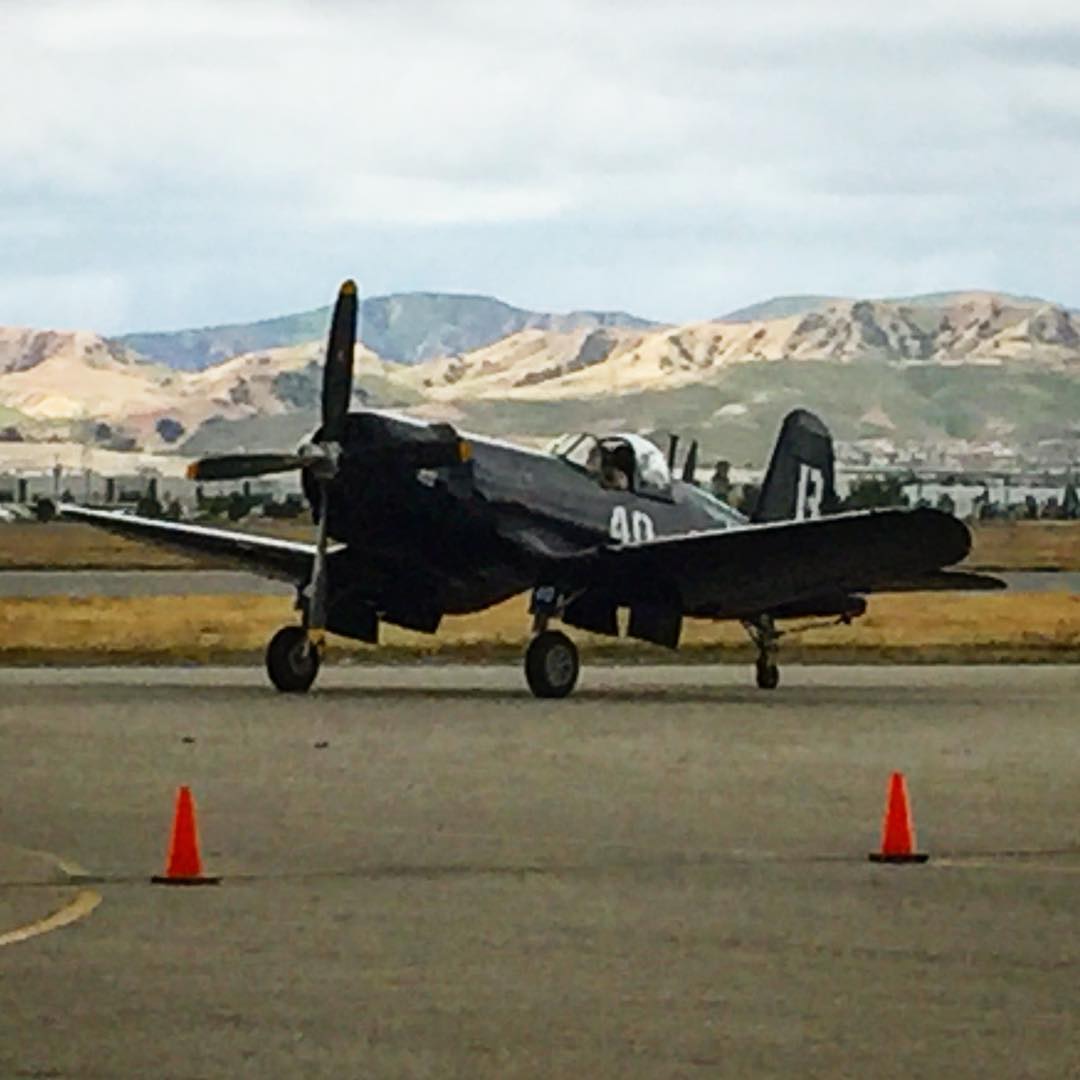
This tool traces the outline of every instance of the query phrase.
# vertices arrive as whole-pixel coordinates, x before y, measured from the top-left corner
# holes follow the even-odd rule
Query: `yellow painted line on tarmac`
[[[16,944],[64,927],[88,916],[102,901],[101,895],[92,889],[81,889],[69,903],[46,917],[7,932],[0,934],[0,947]]]

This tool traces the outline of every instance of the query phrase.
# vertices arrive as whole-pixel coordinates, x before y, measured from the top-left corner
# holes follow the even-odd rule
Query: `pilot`
[[[601,475],[601,485],[610,490],[624,491],[629,489],[629,472],[623,459],[626,455],[622,452],[624,447],[619,447],[615,449],[605,449],[603,453]]]
[[[608,489],[626,491],[629,487],[628,478],[624,470],[613,460],[609,459],[604,462],[601,478],[602,486]]]
[[[598,478],[602,487],[611,490],[629,490],[629,475],[618,459],[618,451],[606,449],[597,443],[590,450],[586,464],[586,469],[589,474]]]

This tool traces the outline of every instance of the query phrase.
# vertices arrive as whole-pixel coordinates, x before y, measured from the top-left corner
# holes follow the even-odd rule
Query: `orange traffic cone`
[[[216,884],[222,879],[203,875],[199,847],[194,803],[189,787],[185,785],[178,788],[166,868],[164,875],[154,875],[151,880],[158,884],[191,885]]]
[[[901,772],[893,772],[890,779],[883,823],[881,851],[869,854],[870,861],[885,863],[926,863],[929,855],[915,852],[915,836],[904,777]]]

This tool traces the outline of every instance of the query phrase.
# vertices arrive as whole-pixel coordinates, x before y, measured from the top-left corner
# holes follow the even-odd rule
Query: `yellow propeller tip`
[[[355,282],[351,279],[347,279],[340,287],[340,295],[347,296],[355,295],[357,292],[357,287]]]

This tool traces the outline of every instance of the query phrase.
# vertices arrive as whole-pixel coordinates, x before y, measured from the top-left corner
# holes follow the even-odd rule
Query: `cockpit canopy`
[[[671,476],[664,454],[648,439],[636,434],[616,434],[598,437],[587,433],[573,433],[558,437],[548,447],[548,452],[596,479],[603,487],[614,490],[631,490],[640,495],[670,499],[672,488]]]

